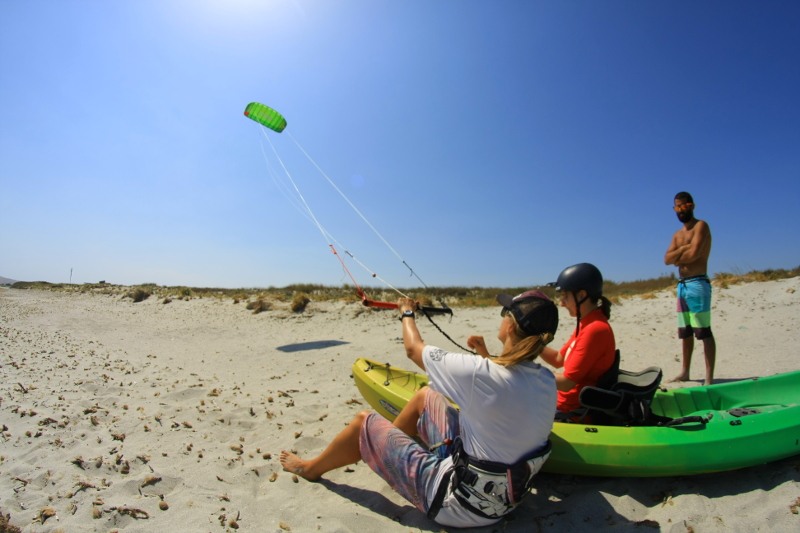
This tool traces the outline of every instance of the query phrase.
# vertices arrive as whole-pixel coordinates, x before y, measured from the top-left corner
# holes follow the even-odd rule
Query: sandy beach
[[[317,454],[365,404],[353,384],[349,368],[357,357],[366,356],[411,369],[403,352],[396,313],[368,310],[356,303],[311,303],[304,313],[292,313],[284,303],[256,315],[231,299],[206,298],[165,302],[155,297],[139,302],[102,294],[0,289],[0,508],[22,531],[187,531],[398,532],[443,530],[396,494],[363,463],[328,474],[322,482],[309,483],[281,470],[277,455],[285,448],[303,455]],[[596,478],[540,474],[535,491],[514,514],[488,531],[800,531],[800,455],[769,465],[713,475],[648,479]],[[800,369],[800,278],[715,287],[712,323],[718,343],[717,381],[734,380]],[[613,308],[611,321],[622,353],[622,367],[633,371],[658,364],[668,379],[680,370],[680,344],[676,337],[673,292],[664,290],[653,297],[625,299]],[[453,320],[440,320],[441,328],[461,343],[472,333],[484,334],[493,352],[500,347],[495,338],[499,317],[497,308],[457,308]],[[701,385],[705,373],[701,345],[697,345],[690,382],[666,386]],[[422,318],[418,323],[426,342],[450,349],[454,347]],[[561,325],[553,346],[561,346],[574,325],[562,308]]]

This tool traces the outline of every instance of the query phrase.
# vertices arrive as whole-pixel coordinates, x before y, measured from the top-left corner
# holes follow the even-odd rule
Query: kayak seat
[[[600,386],[586,386],[580,391],[579,399],[593,423],[600,425],[648,425],[654,423],[650,406],[663,377],[663,371],[658,367],[653,366],[639,372],[632,372],[618,369],[616,373],[616,379],[607,381]]]
[[[613,362],[609,369],[601,375],[594,386],[604,389],[609,389],[617,382],[620,369],[621,354],[619,349],[615,349],[615,357]]]
[[[595,386],[601,389],[610,389],[617,381],[619,373],[620,358],[620,349],[616,349],[613,363],[598,379]],[[585,407],[581,407],[570,412],[564,412],[556,411],[555,417],[555,421],[571,423],[576,422],[584,422],[588,421],[587,416],[589,410]],[[600,412],[601,418],[605,419]]]

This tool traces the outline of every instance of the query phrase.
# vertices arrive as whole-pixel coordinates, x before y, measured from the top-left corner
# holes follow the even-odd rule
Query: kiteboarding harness
[[[551,453],[551,444],[549,439],[545,446],[527,455],[513,465],[477,459],[469,456],[465,451],[461,440],[459,436],[454,440],[452,456],[453,469],[445,474],[440,483],[426,515],[431,519],[435,519],[450,491],[462,507],[479,516],[489,519],[501,518],[516,508],[531,489],[534,476],[539,472]]]

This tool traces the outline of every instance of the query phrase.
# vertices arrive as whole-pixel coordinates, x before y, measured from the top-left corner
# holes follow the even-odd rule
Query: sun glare
[[[292,21],[305,17],[305,12],[299,0],[182,0],[174,4],[167,4],[175,7],[170,15],[190,24],[200,26],[204,28],[213,28],[217,31],[226,33],[248,31],[252,29],[265,28],[277,29],[292,24]]]

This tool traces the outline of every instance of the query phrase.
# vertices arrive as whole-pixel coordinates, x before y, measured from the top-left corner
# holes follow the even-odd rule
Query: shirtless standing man
[[[671,381],[686,381],[690,379],[690,369],[695,337],[703,342],[706,367],[705,385],[712,385],[716,354],[716,344],[711,329],[711,284],[707,274],[707,268],[712,239],[709,227],[705,221],[696,219],[693,212],[695,206],[691,195],[687,192],[679,192],[674,199],[674,209],[683,227],[675,233],[664,258],[665,264],[677,266],[680,278],[677,288],[678,336],[682,341],[683,360],[681,373]]]

